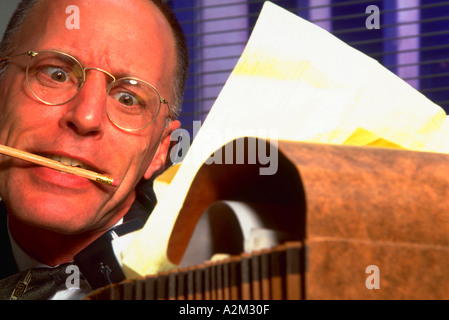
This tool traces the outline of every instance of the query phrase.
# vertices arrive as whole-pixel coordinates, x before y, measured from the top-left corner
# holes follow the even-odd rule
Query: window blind
[[[324,28],[345,42],[377,60],[437,104],[449,112],[449,1],[434,0],[272,0],[278,5]],[[191,53],[191,66],[181,120],[184,128],[191,131],[193,121],[204,119],[244,49],[264,2],[260,0],[174,0],[168,2],[173,8],[185,32]],[[367,11],[368,6],[379,10],[379,23],[376,29],[373,11]]]

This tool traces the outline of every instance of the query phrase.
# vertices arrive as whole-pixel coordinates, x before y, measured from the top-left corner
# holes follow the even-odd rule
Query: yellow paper
[[[369,131],[362,128],[357,128],[351,136],[346,139],[343,144],[347,145],[360,146],[367,146],[387,148],[405,149],[399,145],[398,145],[376,135]]]

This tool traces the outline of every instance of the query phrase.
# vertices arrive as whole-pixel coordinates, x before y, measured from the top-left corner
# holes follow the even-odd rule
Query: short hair
[[[189,52],[184,33],[179,22],[171,8],[161,0],[147,0],[154,4],[164,16],[171,28],[175,42],[177,58],[172,93],[173,100],[169,104],[170,111],[173,118],[179,118],[187,80],[189,65]],[[14,54],[16,36],[20,31],[23,25],[36,4],[42,0],[22,0],[19,4],[9,21],[6,30],[0,43],[0,57],[6,57]],[[7,62],[0,66],[0,80],[2,79],[7,68]]]

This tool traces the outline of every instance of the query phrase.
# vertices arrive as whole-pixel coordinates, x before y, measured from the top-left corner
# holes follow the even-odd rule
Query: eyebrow
[[[129,72],[129,71],[122,68],[124,66],[120,65],[120,69],[111,71],[109,68],[104,68],[100,66],[96,65],[91,65],[84,62],[82,60],[78,55],[74,54],[71,52],[64,49],[56,48],[50,48],[48,49],[44,49],[37,51],[54,50],[59,51],[68,54],[78,60],[82,67],[85,68],[98,68],[106,71],[110,73],[117,79],[123,78],[126,77],[133,77],[146,81],[145,79],[144,79],[140,76]]]

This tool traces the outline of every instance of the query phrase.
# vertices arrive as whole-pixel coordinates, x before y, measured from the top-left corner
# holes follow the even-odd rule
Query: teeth
[[[87,169],[89,168],[81,162],[77,160],[70,158],[62,156],[52,155],[44,155],[48,158],[59,162],[63,164],[69,166],[82,168]]]

